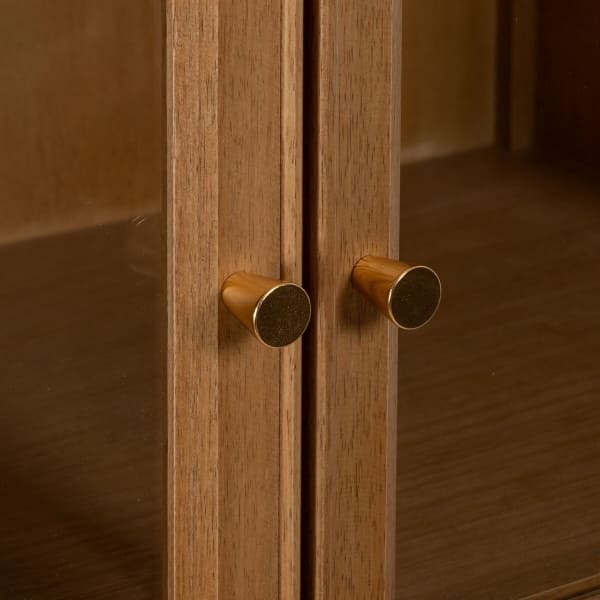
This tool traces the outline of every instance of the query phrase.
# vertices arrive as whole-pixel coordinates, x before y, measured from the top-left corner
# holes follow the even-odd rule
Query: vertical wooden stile
[[[334,0],[315,0],[310,3],[311,64],[304,66],[311,91],[306,117],[310,121],[309,212],[311,233],[308,270],[315,309],[305,368],[310,369],[305,439],[307,446],[306,486],[309,516],[305,575],[306,597],[320,600],[394,598],[397,333],[349,284],[353,264],[366,254],[397,258],[399,217],[399,154],[400,2],[395,0],[338,2]]]
[[[298,598],[299,510],[299,347],[280,351],[260,346],[225,309],[218,298],[221,284],[233,271],[242,270],[296,280],[300,270],[301,203],[298,149],[300,142],[300,105],[295,101],[301,65],[301,3],[272,0],[166,0],[166,194],[168,229],[169,378],[167,584],[168,600]]]

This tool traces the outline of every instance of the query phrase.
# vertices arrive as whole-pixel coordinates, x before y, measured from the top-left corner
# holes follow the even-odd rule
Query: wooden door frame
[[[245,394],[223,382],[222,372],[234,355],[242,370],[256,367],[255,347],[244,343],[243,355],[224,343],[234,327],[220,308],[219,291],[226,263],[249,261],[241,267],[298,280],[301,270],[301,128],[302,3],[298,0],[260,0],[235,7],[233,0],[166,0],[166,196],[168,221],[169,341],[168,361],[169,453],[167,468],[167,597],[171,600],[268,597],[299,598],[299,461],[300,353],[297,345],[282,353],[277,366],[279,416],[269,423],[277,438],[279,479],[268,490],[277,496],[277,517],[268,523],[278,531],[272,538],[265,528],[249,537],[248,520],[223,514],[223,495],[233,495],[241,514],[247,517],[265,496],[251,480],[231,481],[225,463],[233,455],[240,460],[257,434],[257,414],[247,407]],[[397,257],[399,168],[399,0],[351,1],[313,0],[307,20],[312,24],[314,53],[308,86],[314,92],[308,103],[314,136],[306,147],[310,161],[307,171],[311,191],[305,209],[310,218],[310,240],[305,249],[315,313],[305,357],[311,362],[306,383],[305,565],[302,598],[390,598],[394,595],[396,404],[397,335],[349,285],[352,264],[367,252]],[[279,197],[232,199],[222,192],[226,171],[224,144],[239,160],[250,161],[242,187],[252,190],[265,159],[244,140],[238,155],[230,144],[235,133],[223,115],[247,111],[257,85],[246,70],[236,67],[222,43],[229,36],[242,36],[250,53],[265,40],[254,11],[268,4],[281,9],[275,22],[281,34],[278,110],[268,97],[251,115],[278,129],[281,159],[278,166]],[[252,224],[270,220],[278,202],[280,222],[278,243],[252,234]],[[232,452],[230,425],[241,428],[231,409],[232,388],[246,418]],[[236,206],[246,218],[230,218],[225,232],[221,223]],[[279,271],[267,260],[278,250]],[[252,568],[267,563],[269,569],[256,576]],[[239,240],[235,253],[223,236]],[[251,202],[256,211],[249,214],[245,202]]]
[[[221,282],[234,270],[246,270],[299,282],[302,274],[302,93],[302,0],[165,0],[166,180],[168,311],[168,414],[166,596],[169,600],[299,598],[300,544],[300,424],[301,350],[299,342],[281,351],[261,348],[223,309],[219,297]]]
[[[304,552],[303,598],[319,600],[394,598],[397,405],[397,330],[351,287],[350,278],[354,263],[367,254],[398,258],[399,236],[401,0],[311,0],[307,23],[310,53],[305,69],[310,93],[306,113],[311,125],[306,159],[310,240],[305,258],[306,278],[314,305],[314,315],[306,344],[306,384],[304,510],[303,530],[307,531]]]

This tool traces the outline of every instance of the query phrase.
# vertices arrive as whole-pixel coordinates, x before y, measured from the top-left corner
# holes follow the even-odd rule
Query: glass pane
[[[1,287],[0,446],[1,476],[0,507],[0,598],[9,600],[74,599],[154,599],[162,597],[162,497],[164,396],[163,333],[165,321],[161,200],[161,0],[29,0],[0,2],[0,257]]]
[[[551,597],[569,597],[600,586],[600,319],[600,184],[598,173],[600,107],[600,3],[583,1],[403,0],[403,140],[401,240],[402,260],[430,265],[438,271],[445,291],[437,317],[423,330],[401,335],[398,471],[398,597],[423,600],[516,599],[579,581],[571,589]]]

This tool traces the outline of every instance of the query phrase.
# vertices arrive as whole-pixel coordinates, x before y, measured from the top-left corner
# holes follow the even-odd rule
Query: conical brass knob
[[[426,324],[436,314],[441,298],[441,283],[435,271],[425,266],[412,266],[399,261],[369,255],[362,258],[356,264],[352,273],[352,282],[355,288],[365,296],[399,328],[409,330],[416,329]]]
[[[222,300],[230,312],[263,344],[270,347],[281,347],[289,345],[301,336],[307,328],[311,314],[311,304],[307,293],[300,285],[245,272],[236,272],[227,278],[223,284],[221,292]]]

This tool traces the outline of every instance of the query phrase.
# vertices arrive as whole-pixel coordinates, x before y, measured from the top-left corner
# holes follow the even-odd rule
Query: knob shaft
[[[222,300],[230,312],[263,344],[270,347],[281,347],[289,345],[302,335],[308,326],[311,314],[311,304],[307,292],[297,284],[245,272],[236,272],[229,276],[223,284],[221,292]]]
[[[409,330],[416,329],[426,324],[436,314],[441,298],[441,283],[435,271],[425,266],[412,266],[400,261],[368,255],[360,259],[353,269],[352,280],[354,287],[370,300],[385,315],[399,328]]]

